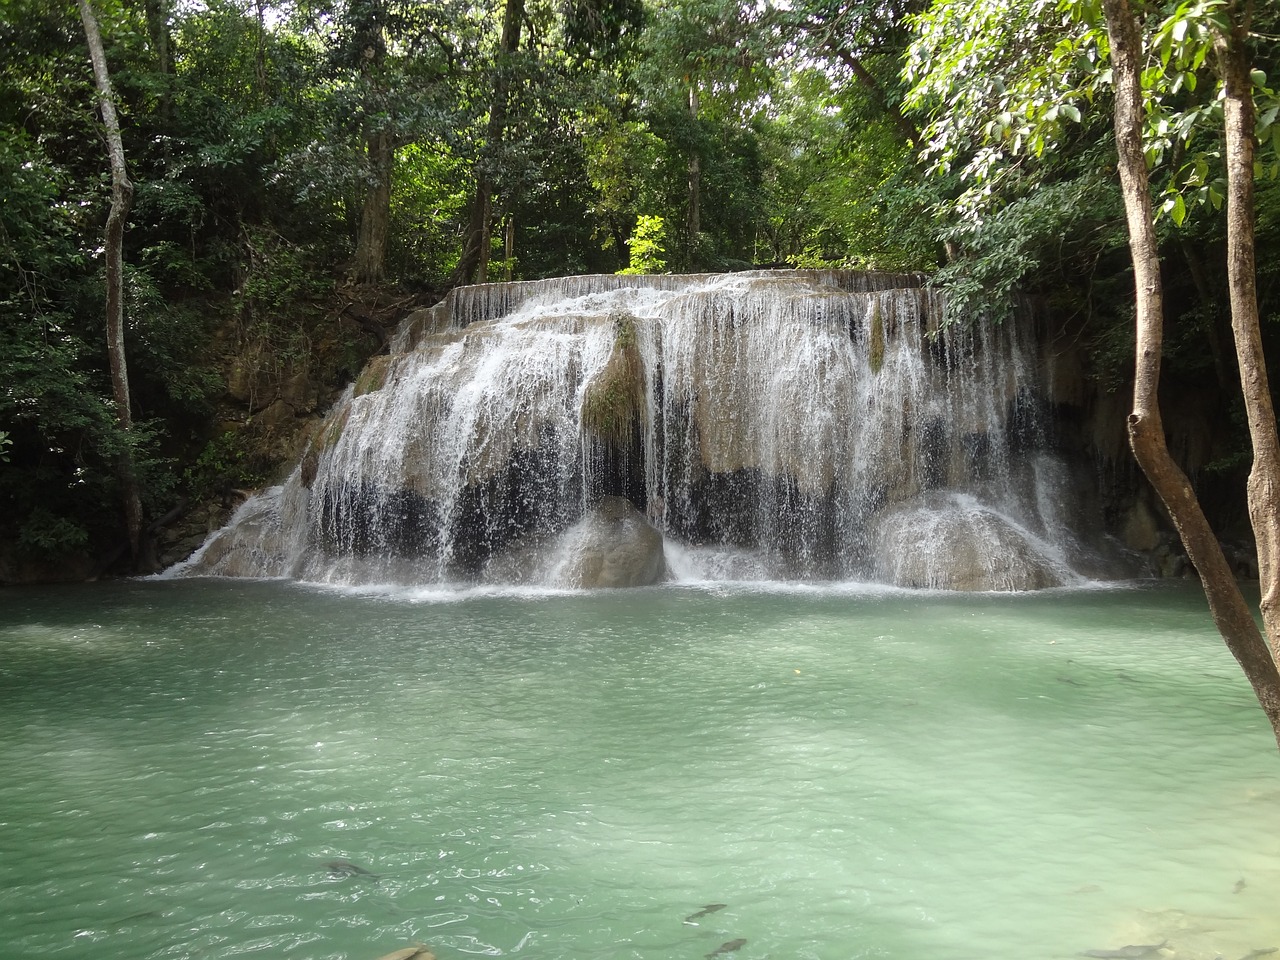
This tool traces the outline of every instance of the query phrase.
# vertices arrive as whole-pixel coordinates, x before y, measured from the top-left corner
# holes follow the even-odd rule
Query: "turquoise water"
[[[1166,941],[1163,957],[1234,959],[1280,943],[1280,756],[1244,679],[1212,629],[1199,594],[1181,584],[994,597],[828,589],[767,590],[665,589],[578,595],[351,594],[280,582],[142,581],[0,592],[0,957],[191,958],[267,957],[368,960],[420,940],[444,960],[479,955],[543,958],[700,958],[742,939],[731,960],[1026,960]],[[330,872],[343,859],[371,873]],[[725,907],[685,923],[707,903]]]

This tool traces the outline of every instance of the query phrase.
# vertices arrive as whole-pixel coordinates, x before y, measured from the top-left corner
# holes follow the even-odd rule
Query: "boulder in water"
[[[970,591],[1021,591],[1063,586],[1069,574],[1062,563],[1054,557],[1053,547],[1001,514],[965,495],[934,495],[884,510],[873,524],[871,542],[875,544],[873,561],[878,578],[902,587]]]
[[[629,501],[620,497],[607,496],[601,499],[562,539],[564,558],[559,565],[555,579],[562,585],[577,588],[614,588],[654,585],[666,577],[666,566],[662,536]]]

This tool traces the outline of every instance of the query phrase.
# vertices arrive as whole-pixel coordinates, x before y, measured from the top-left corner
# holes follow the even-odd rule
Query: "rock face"
[[[543,584],[606,588],[653,583],[664,577],[663,540],[679,549],[678,565],[692,579],[716,579],[724,555],[744,556],[761,577],[884,581],[909,586],[978,590],[1029,590],[1078,579],[1080,551],[1062,550],[1083,527],[1065,508],[1074,492],[1042,429],[1051,377],[1029,322],[942,324],[945,304],[919,277],[832,271],[780,271],[720,276],[590,277],[457,288],[439,306],[407,318],[385,356],[374,359],[332,410],[272,502],[241,513],[242,535],[218,538],[188,572],[366,582]]]
[[[645,586],[661,582],[667,573],[662,536],[628,500],[609,495],[589,510],[582,520],[567,532],[562,543],[565,555],[556,572],[556,579],[562,585],[575,588],[611,588]]]

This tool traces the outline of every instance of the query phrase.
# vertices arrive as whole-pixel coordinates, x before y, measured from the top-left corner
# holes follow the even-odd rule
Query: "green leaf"
[[[1257,68],[1251,69],[1251,77],[1254,85],[1260,88],[1265,88],[1267,79],[1267,74],[1262,70]]]
[[[1081,122],[1081,114],[1079,109],[1075,106],[1071,104],[1062,104],[1060,110],[1060,112],[1074,122],[1078,123]]]
[[[1171,215],[1175,225],[1180,227],[1184,222],[1186,215],[1186,207],[1184,199],[1182,195],[1178,194],[1174,199]]]

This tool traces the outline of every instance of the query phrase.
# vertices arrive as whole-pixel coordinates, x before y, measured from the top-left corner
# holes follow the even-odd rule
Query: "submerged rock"
[[[562,542],[564,555],[555,578],[561,585],[578,588],[615,588],[653,585],[665,579],[666,567],[662,536],[627,499],[609,496],[601,499],[565,536]]]

